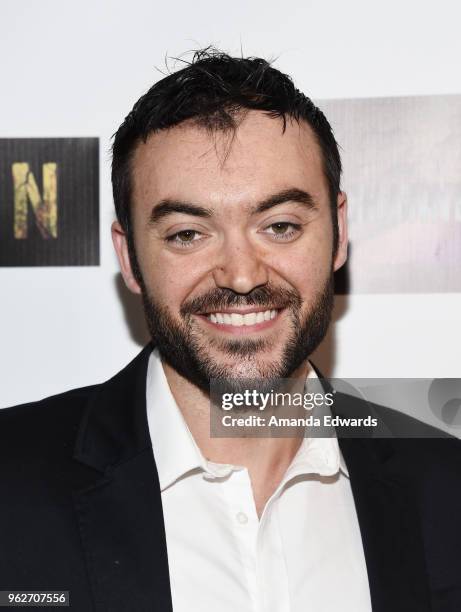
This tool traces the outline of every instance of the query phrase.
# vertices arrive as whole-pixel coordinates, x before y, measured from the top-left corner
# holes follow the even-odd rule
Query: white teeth
[[[211,313],[207,316],[211,322],[217,324],[224,324],[238,327],[243,326],[252,326],[259,323],[273,319],[277,316],[277,310],[276,309],[249,313],[243,315],[238,313]]]
[[[255,324],[256,322],[256,313],[248,313],[243,316],[244,323],[246,326],[250,326]]]
[[[235,313],[231,313],[232,323],[230,323],[234,326],[242,326],[243,324],[243,315]]]

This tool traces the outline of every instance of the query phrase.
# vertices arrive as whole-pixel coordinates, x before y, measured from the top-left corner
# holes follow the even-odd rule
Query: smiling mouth
[[[214,326],[229,330],[230,331],[233,329],[243,331],[247,328],[252,328],[256,331],[270,326],[278,316],[282,309],[271,309],[262,310],[247,310],[246,312],[230,311],[220,311],[205,313],[198,315]]]

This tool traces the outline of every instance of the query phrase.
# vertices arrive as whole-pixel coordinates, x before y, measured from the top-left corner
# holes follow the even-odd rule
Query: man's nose
[[[219,257],[213,270],[213,277],[215,282],[218,287],[230,289],[236,293],[243,294],[247,294],[257,287],[265,284],[269,281],[268,269],[262,260],[261,255],[257,253],[255,246],[247,239],[240,237],[226,239],[219,253]]]

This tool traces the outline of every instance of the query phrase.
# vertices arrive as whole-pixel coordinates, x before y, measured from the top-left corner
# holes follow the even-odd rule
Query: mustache
[[[183,303],[180,309],[180,313],[183,317],[192,314],[199,314],[213,311],[217,311],[232,307],[238,307],[255,306],[270,309],[279,309],[287,307],[300,308],[302,304],[302,300],[301,296],[297,290],[280,287],[267,283],[265,286],[257,287],[247,294],[243,294],[237,293],[228,288],[215,288],[204,294]]]

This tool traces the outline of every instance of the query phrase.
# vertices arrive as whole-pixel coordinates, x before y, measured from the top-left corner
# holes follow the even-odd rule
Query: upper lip
[[[219,308],[203,311],[196,314],[206,315],[218,313],[227,314],[239,314],[244,315],[250,313],[260,312],[264,312],[270,310],[279,310],[283,307],[272,305],[274,306],[250,306],[243,308]]]

